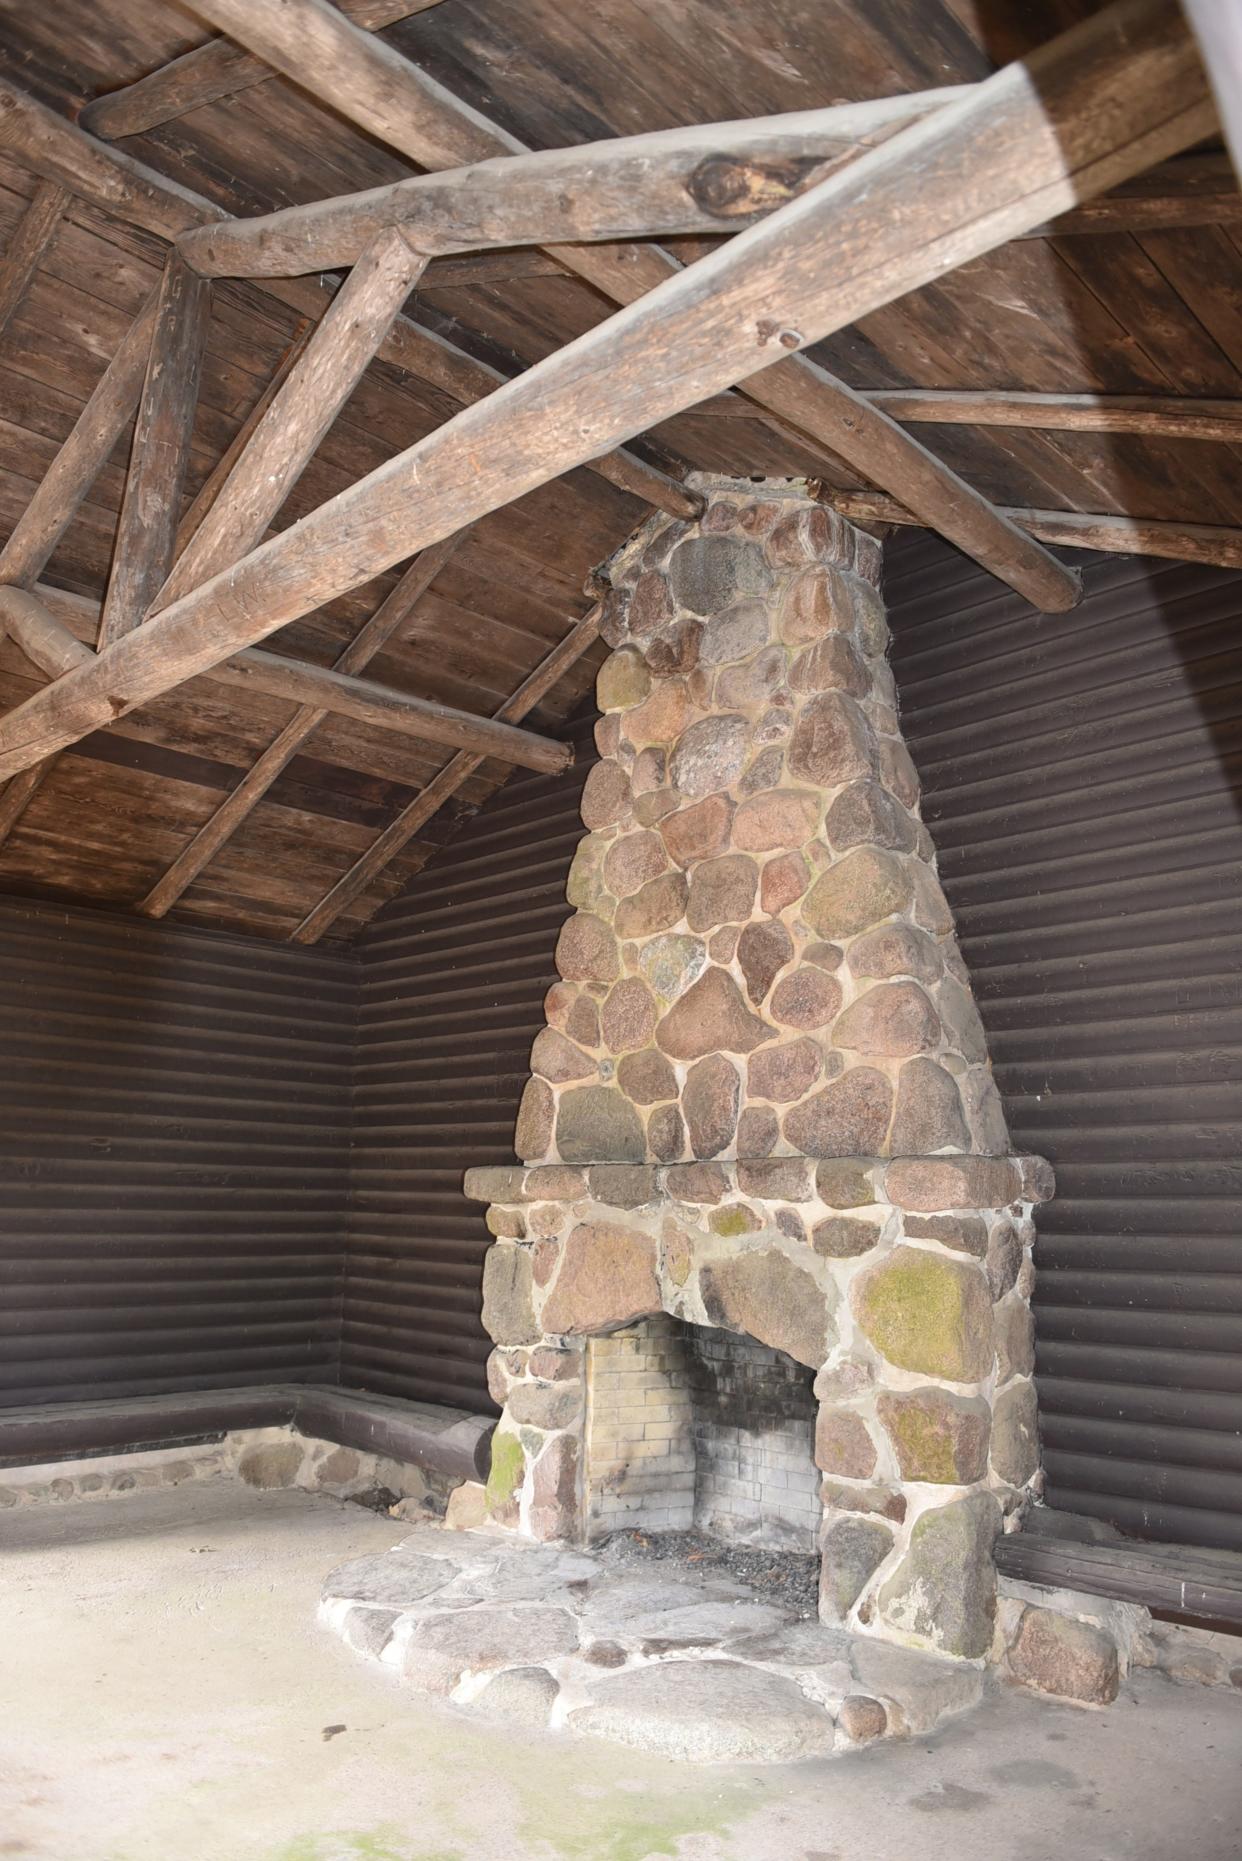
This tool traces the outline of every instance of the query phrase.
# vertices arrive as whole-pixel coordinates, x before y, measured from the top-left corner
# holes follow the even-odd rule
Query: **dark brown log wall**
[[[889,545],[886,580],[905,730],[925,785],[925,805],[1017,1146],[1046,1154],[1057,1167],[1058,1197],[1038,1213],[1037,1367],[1049,1504],[1109,1519],[1137,1536],[1242,1550],[1242,906],[1242,575],[1166,563],[1089,558],[1083,606],[1067,616],[1038,616],[946,547],[919,536]]]
[[[358,1052],[355,1075],[355,1142],[340,1378],[348,1386],[492,1411],[484,1369],[490,1346],[479,1321],[481,1259],[489,1240],[481,1208],[461,1195],[462,1172],[471,1165],[513,1161],[513,1128],[534,1037],[543,1023],[543,996],[555,977],[553,954],[560,925],[569,914],[564,889],[573,851],[583,831],[578,800],[595,749],[586,724],[575,732],[577,761],[566,775],[545,778],[517,771],[403,895],[381,911],[356,946],[361,960]]]
[[[348,1162],[348,1088],[354,1000],[351,962],[250,940],[8,899],[0,907],[0,1405],[335,1377]]]

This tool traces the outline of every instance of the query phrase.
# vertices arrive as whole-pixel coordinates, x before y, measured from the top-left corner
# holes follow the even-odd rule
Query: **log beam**
[[[101,621],[99,645],[104,648],[140,624],[171,568],[195,417],[208,316],[209,289],[174,249],[168,254],[157,306],[151,348],[136,420],[130,465],[118,523],[117,538]]]
[[[223,209],[82,131],[6,81],[0,79],[0,147],[44,178],[53,180],[97,208],[172,242],[189,229],[231,218]],[[491,391],[501,377],[449,343],[399,316],[378,352],[378,357],[439,387],[459,402],[468,403]],[[584,462],[589,469],[676,517],[694,517],[702,503],[669,476],[628,453],[620,460],[607,455]],[[318,321],[336,294],[336,286],[321,279],[302,278],[268,282],[267,293],[299,314]]]
[[[1127,555],[1148,556],[1229,568],[1242,568],[1242,528],[1142,519],[1110,513],[1096,514],[1006,506],[1006,516],[1050,544]],[[830,492],[824,500],[854,521],[925,528],[929,527],[895,500],[871,492]]]
[[[271,66],[227,40],[213,39],[119,90],[105,94],[86,105],[78,117],[82,127],[108,141],[131,136],[272,80]],[[364,31],[373,32],[439,5],[442,0],[339,0],[344,14]]]
[[[0,336],[4,333],[23,301],[45,252],[55,233],[70,198],[67,191],[53,183],[45,181],[40,183],[3,257],[3,270],[0,274]]]
[[[235,833],[329,713],[323,707],[303,705],[143,899],[136,909],[151,917],[162,917]],[[410,619],[418,603],[468,533],[457,533],[419,555],[334,664],[336,673],[358,673]]]
[[[200,11],[289,76],[424,167],[435,168],[480,162],[494,155],[530,155],[516,139],[457,99],[392,48],[357,31],[324,0],[201,0]],[[801,435],[846,461],[902,501],[926,509],[931,479],[938,469],[937,528],[1042,609],[1059,611],[1078,598],[1074,579],[1041,546],[994,514],[985,500],[893,423],[884,440],[885,474],[874,472],[874,437],[884,416],[873,417],[862,436],[849,389],[821,368],[813,375],[804,361],[792,361],[749,382],[743,391],[770,411],[794,423]],[[629,244],[560,244],[547,247],[565,267],[615,302],[629,304],[678,273],[677,263],[659,247]],[[901,125],[891,118],[871,122],[866,134],[879,145]],[[744,205],[750,191],[744,179],[735,194]]]
[[[264,535],[369,364],[427,261],[396,230],[381,233],[356,263],[301,356],[263,414],[211,506],[168,575],[150,593],[157,607],[165,606],[246,554]]]
[[[186,262],[208,277],[282,277],[348,267],[379,234],[397,228],[430,257],[495,248],[657,238],[689,233],[732,234],[804,192],[834,167],[969,92],[967,85],[867,103],[654,133],[523,155],[502,155],[477,163],[184,234],[178,245]]]
[[[469,752],[456,754],[408,806],[402,810],[371,846],[293,931],[290,941],[315,944],[338,918],[376,879],[481,764],[482,758]],[[537,705],[598,638],[603,609],[597,605],[574,626],[496,713],[497,719],[517,723]]]
[[[508,723],[482,717],[335,670],[250,648],[212,669],[211,678],[217,683],[318,708],[321,717],[330,713],[349,717],[372,727],[429,742],[441,743],[547,773],[558,773],[573,761],[571,748],[558,741],[514,728]],[[0,633],[8,633],[31,661],[55,683],[77,669],[94,669],[99,657],[31,591],[0,586]]]
[[[924,389],[870,391],[866,400],[898,421],[913,424],[970,425],[1007,428],[1135,434],[1164,439],[1197,439],[1242,444],[1242,401],[1147,396]]]
[[[1173,0],[1123,0],[976,87],[969,97],[896,136],[455,418],[110,648],[90,667],[70,674],[0,720],[0,777],[9,775],[215,664],[476,518],[526,493],[652,422],[659,422],[769,365],[774,355],[804,347],[1013,236],[1014,232],[1210,134],[1216,120],[1197,53]]]

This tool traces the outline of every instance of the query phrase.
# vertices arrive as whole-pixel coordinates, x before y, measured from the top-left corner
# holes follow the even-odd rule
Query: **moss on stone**
[[[515,1435],[498,1432],[493,1437],[490,1469],[486,1489],[487,1511],[491,1513],[498,1511],[511,1501],[522,1481],[525,1459],[521,1443]]]
[[[709,1225],[716,1234],[725,1237],[732,1237],[755,1231],[760,1225],[752,1210],[742,1205],[735,1205],[714,1210],[709,1218]]]
[[[861,1279],[854,1296],[856,1315],[866,1335],[889,1361],[905,1369],[961,1382],[975,1382],[987,1375],[992,1362],[991,1303],[986,1282],[976,1268],[943,1259],[921,1249],[899,1247]]]

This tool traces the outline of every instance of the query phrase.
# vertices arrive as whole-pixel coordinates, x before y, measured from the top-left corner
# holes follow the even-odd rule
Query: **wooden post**
[[[173,250],[166,262],[118,527],[116,547],[103,610],[99,640],[101,650],[139,625],[171,568],[196,409],[208,313],[209,289]]]
[[[107,651],[0,720],[0,777],[12,773],[248,645],[459,527],[769,364],[774,356],[808,345],[1013,235],[1021,227],[1206,135],[1214,119],[1197,55],[1171,0],[1127,0],[978,86],[967,100],[905,130],[434,432]],[[968,198],[959,185],[963,173],[974,177]]]
[[[291,941],[307,944],[316,943],[344,909],[354,902],[478,767],[483,758],[460,752],[442,769],[388,827],[291,934]],[[594,642],[598,636],[602,610],[597,606],[581,619],[496,713],[497,718],[515,722],[526,716]]]

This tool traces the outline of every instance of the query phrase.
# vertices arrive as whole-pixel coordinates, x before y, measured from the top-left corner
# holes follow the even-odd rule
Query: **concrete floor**
[[[222,1482],[0,1515],[0,1856],[37,1861],[649,1861],[1175,1861],[1236,1861],[1242,1854],[1242,1696],[1139,1677],[1110,1711],[1095,1714],[1010,1693],[930,1740],[889,1744],[831,1762],[749,1771],[697,1769],[646,1760],[605,1744],[499,1731],[410,1694],[314,1622],[320,1581],[342,1559],[394,1543],[402,1527],[354,1507],[293,1491],[260,1493]]]

